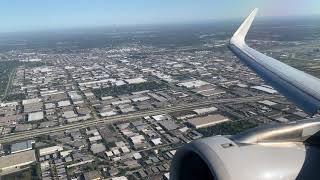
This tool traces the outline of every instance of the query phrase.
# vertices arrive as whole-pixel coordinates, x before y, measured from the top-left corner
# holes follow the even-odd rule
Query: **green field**
[[[215,126],[208,127],[206,128],[202,128],[198,130],[197,130],[205,136],[207,137],[215,135],[233,135],[248,129],[259,126],[258,125],[258,123],[251,120],[241,120],[237,121],[231,121],[215,125]]]
[[[4,94],[6,90],[10,75],[14,69],[20,65],[20,62],[18,61],[0,61],[0,96],[1,98]]]
[[[111,86],[106,88],[96,89],[95,88],[94,93],[97,97],[110,96],[120,95],[127,94],[134,92],[148,90],[153,90],[165,88],[167,86],[165,83],[152,81],[150,81],[146,82],[137,84],[127,84],[119,86]]]
[[[35,67],[43,65],[43,63],[41,62],[23,62],[17,61],[13,60],[15,61],[0,61],[0,96],[2,99],[4,95],[9,82],[10,76],[15,69],[20,66],[33,67]]]

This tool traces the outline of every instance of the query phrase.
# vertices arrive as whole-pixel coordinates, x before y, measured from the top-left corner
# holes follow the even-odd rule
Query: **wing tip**
[[[243,22],[238,29],[234,34],[231,39],[230,42],[230,44],[240,45],[244,45],[245,43],[245,38],[249,30],[256,15],[259,9],[260,8],[255,8]]]

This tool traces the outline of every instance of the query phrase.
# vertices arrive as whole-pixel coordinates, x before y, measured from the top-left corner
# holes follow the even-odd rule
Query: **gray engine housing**
[[[317,172],[320,167],[320,151],[317,147],[305,145],[304,143],[294,142],[263,143],[253,144],[245,144],[237,143],[227,137],[221,136],[215,136],[195,141],[186,145],[178,151],[172,161],[170,173],[170,180],[208,179],[229,180],[277,180],[300,179],[320,179],[320,173]]]

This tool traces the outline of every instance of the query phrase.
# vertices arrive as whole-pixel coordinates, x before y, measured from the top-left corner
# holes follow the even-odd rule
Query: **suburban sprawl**
[[[114,180],[137,179],[169,179],[170,163],[177,149],[184,144],[200,138],[216,135],[231,135],[267,123],[281,123],[309,118],[306,114],[287,100],[240,62],[228,49],[228,41],[233,31],[239,23],[180,25],[148,27],[102,29],[50,34],[40,33],[33,36],[19,35],[18,39],[7,39],[0,37],[0,175],[5,179],[42,179],[46,180],[61,179],[75,180],[110,179]],[[320,31],[318,26],[307,26],[319,22],[310,20],[299,26],[288,20],[284,26],[267,21],[269,29],[264,27],[262,22],[250,34],[248,43],[263,52],[286,63],[320,77]],[[309,30],[305,38],[301,35],[305,27]],[[295,34],[286,33],[288,29]]]

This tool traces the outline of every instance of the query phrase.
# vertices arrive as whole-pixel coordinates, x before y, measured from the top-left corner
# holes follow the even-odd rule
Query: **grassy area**
[[[148,90],[153,90],[165,88],[167,85],[164,83],[157,82],[153,81],[149,81],[147,82],[136,84],[127,84],[119,86],[113,86],[105,88],[98,89],[94,90],[94,93],[97,97],[110,96],[120,95],[127,94],[134,92]]]
[[[15,61],[0,61],[0,96],[1,98],[4,94],[6,90],[7,86],[9,82],[9,79],[11,74],[14,69],[20,66],[31,67],[37,67],[45,64],[41,62],[23,62],[17,61],[13,60]]]
[[[24,94],[11,94],[7,95],[4,99],[6,101],[10,101],[21,100],[26,98],[26,95]]]
[[[19,66],[19,65],[18,61],[0,61],[0,96],[3,96],[6,90],[8,82],[9,82],[9,78],[11,73],[15,68]]]
[[[39,179],[40,180],[41,174],[41,168],[39,163],[35,163],[37,164],[31,166],[31,174],[32,178],[30,179],[37,180]]]
[[[241,132],[248,129],[259,126],[258,125],[258,123],[251,120],[242,120],[238,121],[231,121],[215,125],[215,126],[208,127],[206,128],[202,128],[198,130],[201,133],[206,137],[214,135],[233,135]]]

